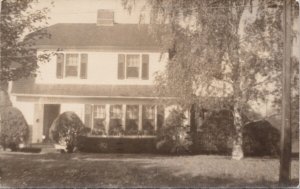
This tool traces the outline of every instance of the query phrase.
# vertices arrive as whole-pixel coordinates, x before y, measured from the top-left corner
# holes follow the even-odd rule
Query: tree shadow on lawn
[[[238,186],[277,186],[277,179],[272,178],[247,177],[247,169],[243,174],[235,173],[238,168],[251,169],[242,165],[246,163],[250,167],[256,164],[254,160],[233,161],[228,158],[220,156],[161,156],[145,154],[79,154],[42,154],[38,155],[10,154],[0,154],[1,161],[0,166],[2,172],[1,179],[3,186],[18,187],[118,187],[176,187],[227,186],[227,187]],[[297,179],[293,179],[293,186],[298,184]],[[276,161],[272,161],[268,166],[274,166]]]

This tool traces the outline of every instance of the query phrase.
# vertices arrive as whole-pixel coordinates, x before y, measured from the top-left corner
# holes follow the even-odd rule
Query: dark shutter
[[[63,53],[59,53],[55,56],[57,56],[57,64],[56,73],[56,77],[61,79],[62,77],[63,79],[64,65],[64,55]]]
[[[123,54],[119,54],[118,57],[118,79],[125,79],[125,55]]]
[[[80,74],[80,78],[83,79],[87,79],[87,74],[88,58],[88,54],[81,54],[81,59]]]
[[[85,126],[91,128],[92,128],[92,105],[88,104],[85,104]]]
[[[144,80],[148,80],[149,78],[149,55],[142,55],[142,79]]]

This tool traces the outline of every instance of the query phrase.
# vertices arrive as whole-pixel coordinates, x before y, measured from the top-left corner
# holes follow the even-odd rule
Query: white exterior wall
[[[54,54],[51,59],[48,63],[39,63],[39,69],[37,73],[36,83],[41,84],[112,84],[116,84],[120,85],[124,84],[145,85],[149,85],[153,84],[155,73],[163,70],[166,64],[168,57],[165,53],[162,57],[160,52],[152,52],[124,51],[116,52],[94,51],[68,51],[59,51],[65,53],[88,53],[87,79],[73,78],[68,78],[56,79],[56,57]],[[149,80],[135,79],[130,79],[118,80],[118,54],[149,54]],[[44,53],[41,49],[38,53]],[[50,52],[55,54],[55,51]],[[141,74],[141,68],[140,70],[140,76]]]

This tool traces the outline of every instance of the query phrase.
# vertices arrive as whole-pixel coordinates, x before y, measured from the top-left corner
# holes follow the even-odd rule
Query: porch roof
[[[121,97],[130,98],[156,98],[157,96],[155,93],[155,85],[100,85],[78,84],[36,84],[33,79],[23,79],[21,80],[13,82],[11,91],[12,95],[19,96],[46,96],[69,97],[105,97],[110,98],[110,97],[114,98],[118,97],[123,98]]]

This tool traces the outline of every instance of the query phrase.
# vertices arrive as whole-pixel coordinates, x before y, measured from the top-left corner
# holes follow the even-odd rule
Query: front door
[[[60,111],[60,105],[58,104],[45,104],[44,107],[44,115],[43,130],[43,134],[45,138],[44,137],[44,142],[48,142],[49,140],[49,130],[53,122],[58,115],[59,115]]]

